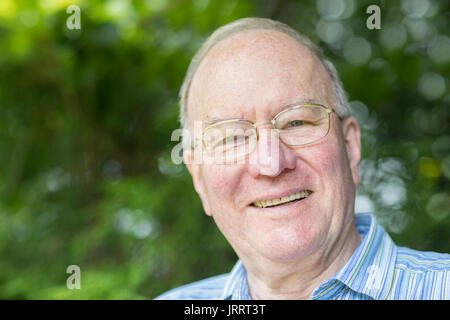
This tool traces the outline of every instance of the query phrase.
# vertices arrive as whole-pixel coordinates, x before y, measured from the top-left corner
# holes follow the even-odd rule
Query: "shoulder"
[[[155,300],[213,300],[220,299],[222,295],[225,285],[228,279],[229,273],[220,275],[198,281],[175,288],[170,290],[155,298]]]
[[[443,253],[431,252],[419,251],[408,248],[402,247],[398,247],[397,252],[396,267],[404,269],[405,271],[418,272],[431,272],[435,271],[440,272],[450,272],[450,254]]]
[[[450,280],[450,255],[448,254],[433,252],[424,252],[402,247],[398,247],[397,255],[395,265],[395,276],[397,284],[396,288],[405,299],[450,299],[450,288],[448,284]]]

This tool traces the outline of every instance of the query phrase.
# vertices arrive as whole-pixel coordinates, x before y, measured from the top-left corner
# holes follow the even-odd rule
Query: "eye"
[[[227,143],[237,144],[240,143],[244,142],[248,138],[247,136],[239,135],[233,135],[226,137],[224,142]]]
[[[246,142],[248,140],[248,136],[230,135],[226,137],[225,137],[221,140],[220,140],[215,143],[215,147],[219,147],[226,146],[230,147],[231,146],[236,146]]]
[[[295,120],[288,122],[286,126],[287,127],[299,127],[305,124],[305,121],[301,120]]]

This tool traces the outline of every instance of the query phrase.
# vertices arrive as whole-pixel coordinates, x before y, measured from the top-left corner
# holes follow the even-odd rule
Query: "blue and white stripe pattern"
[[[375,299],[381,300],[388,299],[414,299],[418,300],[427,299],[433,299],[450,300],[450,255],[432,252],[422,252],[396,246],[381,225],[377,224],[373,215],[369,214],[356,214],[356,227],[363,240],[352,256],[343,268],[331,278],[319,285],[311,294],[310,299],[316,300],[331,299],[362,299],[366,300]],[[250,300],[245,267],[239,259],[230,273],[196,282],[171,290],[160,296],[156,299],[182,299],[190,300],[201,299],[205,300],[210,299]]]

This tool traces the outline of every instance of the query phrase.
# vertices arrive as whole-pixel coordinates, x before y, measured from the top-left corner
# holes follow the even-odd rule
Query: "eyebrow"
[[[306,99],[301,99],[293,101],[289,103],[282,105],[284,106],[283,108],[287,108],[294,105],[311,104],[319,104],[321,103],[317,100],[313,98],[310,98]],[[285,109],[281,109],[283,110]]]
[[[286,104],[283,104],[281,108],[274,114],[277,114],[282,111],[288,108],[296,105],[309,104],[319,104],[318,100],[311,98],[307,98],[309,99],[303,99],[295,100]],[[207,127],[212,125],[223,121],[234,120],[240,120],[244,118],[227,118],[213,117],[207,116],[205,122],[205,127]]]
[[[207,127],[220,122],[230,120],[237,119],[241,119],[239,118],[225,118],[211,117],[207,116],[207,119],[205,121],[205,127]]]

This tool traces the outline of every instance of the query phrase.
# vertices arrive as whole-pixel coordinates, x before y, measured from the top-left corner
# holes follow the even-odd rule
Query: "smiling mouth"
[[[265,208],[278,206],[287,204],[299,201],[304,199],[308,197],[312,192],[313,191],[307,190],[303,190],[301,191],[300,191],[284,197],[267,200],[253,202],[251,205],[255,207],[261,208]]]

